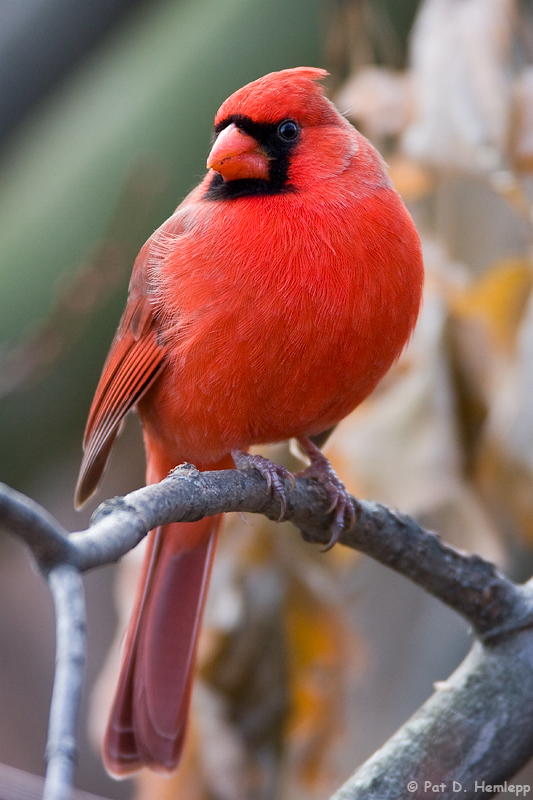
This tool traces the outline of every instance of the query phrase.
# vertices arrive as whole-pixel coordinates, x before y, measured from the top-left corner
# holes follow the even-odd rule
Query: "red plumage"
[[[134,267],[127,306],[100,381],[88,420],[77,498],[81,504],[96,489],[121,420],[136,405],[143,425],[147,456],[147,482],[160,481],[177,464],[187,460],[203,470],[233,467],[232,452],[293,437],[303,440],[335,425],[366,397],[397,358],[413,330],[420,304],[423,276],[419,239],[409,216],[388,178],[380,155],[325,99],[316,81],[324,77],[323,70],[300,68],[271,74],[239,90],[224,102],[215,119],[216,138],[208,162],[209,174],[142,248]],[[175,768],[183,740],[197,637],[219,520],[171,525],[152,533],[137,605],[127,634],[122,671],[104,748],[107,767],[115,774],[126,774],[145,764],[165,772]]]

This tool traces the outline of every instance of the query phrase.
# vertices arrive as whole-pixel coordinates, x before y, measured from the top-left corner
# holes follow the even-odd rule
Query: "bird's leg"
[[[331,549],[338,539],[345,526],[346,521],[348,521],[348,530],[354,527],[356,516],[354,503],[346,488],[336,474],[328,460],[309,438],[303,437],[298,439],[298,443],[312,463],[303,472],[297,473],[298,477],[310,478],[315,479],[324,487],[331,501],[329,511],[335,511],[334,518],[331,528],[331,538],[323,551]]]
[[[284,481],[288,478],[294,489],[296,485],[294,477],[290,471],[282,465],[276,464],[268,459],[260,455],[252,455],[243,451],[235,449],[231,451],[231,455],[234,461],[236,468],[240,470],[249,469],[255,469],[266,479],[268,492],[278,499],[281,505],[281,512],[277,522],[281,521],[285,518],[287,507],[286,491]]]

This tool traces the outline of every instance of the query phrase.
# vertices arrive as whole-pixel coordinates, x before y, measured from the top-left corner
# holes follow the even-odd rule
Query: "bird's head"
[[[243,87],[228,98],[221,106],[215,118],[215,139],[206,164],[213,173],[207,194],[214,199],[247,195],[276,194],[297,189],[312,178],[336,174],[346,167],[356,147],[353,129],[324,95],[318,82],[328,74],[322,69],[301,67],[272,73]]]

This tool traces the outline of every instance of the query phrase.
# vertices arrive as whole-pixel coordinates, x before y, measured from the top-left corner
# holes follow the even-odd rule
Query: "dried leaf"
[[[510,98],[509,60],[511,36],[515,10],[514,0],[425,0],[420,10],[412,33],[411,46],[411,62],[417,107],[415,117],[404,138],[405,151],[410,155],[441,168],[458,168],[468,172],[494,170],[501,165],[506,145]]]
[[[533,358],[530,352],[533,339],[533,316],[531,310],[531,290],[533,286],[533,274],[529,259],[516,257],[499,261],[468,287],[451,298],[455,358],[460,372],[459,380],[461,423],[466,432],[467,467],[498,531],[509,539],[533,541],[533,460],[530,454],[533,441],[532,409],[530,398],[533,385]],[[470,412],[481,402],[484,412],[475,419]]]
[[[410,202],[419,200],[427,196],[434,188],[432,173],[414,160],[400,154],[396,154],[388,158],[389,176],[397,192],[401,195],[405,202]]]
[[[533,294],[530,294],[529,301],[518,332],[516,354],[509,367],[505,380],[500,383],[495,392],[487,428],[487,439],[498,444],[507,454],[506,460],[511,462],[506,471],[517,471],[512,462],[517,462],[533,473]],[[520,477],[518,482],[523,484],[523,477]]]
[[[499,531],[510,541],[522,540],[533,546],[533,473],[529,465],[522,460],[516,459],[509,451],[507,445],[491,437],[487,437],[479,449],[476,462],[475,477],[476,485]]]
[[[464,290],[456,293],[450,299],[452,313],[463,319],[473,319],[484,325],[494,348],[505,353],[510,353],[514,346],[518,329],[524,313],[533,284],[533,272],[530,260],[526,257],[511,257],[496,262],[477,280]]]
[[[513,164],[517,170],[528,171],[533,170],[533,66],[528,66],[520,74],[515,81],[513,87],[513,108],[511,121],[510,142],[510,153]]]
[[[344,721],[344,696],[347,673],[353,674],[363,669],[366,652],[363,642],[357,637],[338,607],[322,603],[302,584],[295,582],[290,589],[285,616],[290,657],[290,686],[291,710],[287,730],[290,766],[294,773],[293,778],[310,791],[324,790],[336,777],[332,772],[331,751],[342,732]]]
[[[399,134],[404,130],[413,114],[413,93],[410,76],[407,72],[397,72],[377,67],[365,67],[354,74],[340,90],[335,99],[336,104],[340,110],[362,127],[366,135],[373,139]]]

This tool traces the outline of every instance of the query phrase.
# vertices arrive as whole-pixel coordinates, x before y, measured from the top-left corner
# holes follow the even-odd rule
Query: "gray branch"
[[[367,761],[331,800],[344,800],[449,797],[478,798],[494,794],[533,754],[533,588],[516,586],[482,558],[462,553],[442,543],[436,534],[423,530],[413,519],[378,504],[355,500],[357,519],[354,529],[342,532],[340,543],[363,552],[405,576],[459,612],[471,625],[478,638],[466,660],[389,742]],[[267,493],[266,483],[256,470],[200,472],[190,465],[182,465],[162,482],[103,503],[94,514],[89,530],[68,534],[44,509],[20,494],[0,484],[0,524],[22,538],[30,548],[53,591],[57,618],[57,659],[47,751],[48,765],[44,800],[62,800],[68,796],[75,760],[75,726],[84,667],[85,638],[84,601],[79,573],[119,559],[156,526],[172,522],[196,520],[209,515],[232,511],[260,513],[275,521],[280,515],[280,503]],[[314,481],[298,479],[294,488],[287,482],[287,516],[310,542],[327,544],[332,516],[322,487]]]
[[[52,568],[48,574],[48,583],[53,597],[56,617],[56,666],[49,721],[48,739],[46,749],[47,775],[42,800],[69,800],[77,754],[75,731],[84,678],[86,657],[86,629],[84,593],[80,572],[73,566],[65,564]]]

